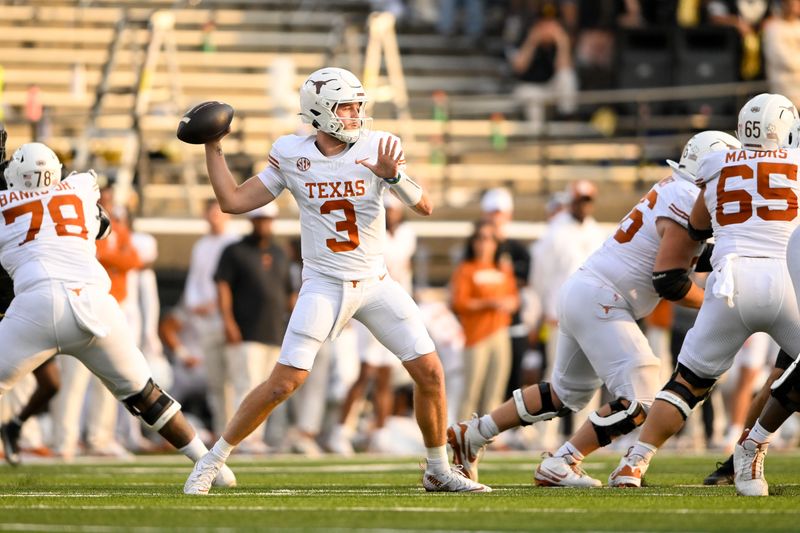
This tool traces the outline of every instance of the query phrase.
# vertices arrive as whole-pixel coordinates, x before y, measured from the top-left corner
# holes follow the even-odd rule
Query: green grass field
[[[239,531],[247,530],[326,531],[364,530],[483,531],[800,531],[800,453],[771,453],[767,460],[767,477],[771,485],[769,498],[744,498],[736,496],[733,487],[704,487],[699,483],[718,457],[688,457],[666,452],[657,456],[647,476],[647,489],[545,489],[532,486],[532,467],[538,458],[492,453],[482,462],[481,480],[495,488],[491,494],[428,494],[421,488],[419,467],[415,458],[390,460],[373,457],[314,460],[283,456],[272,460],[250,460],[233,458],[230,464],[239,477],[239,488],[213,491],[208,497],[184,496],[180,490],[190,470],[188,462],[177,457],[143,457],[131,463],[30,464],[15,468],[0,466],[0,531],[96,532]],[[617,463],[617,455],[602,455],[585,463],[586,471],[604,481]]]

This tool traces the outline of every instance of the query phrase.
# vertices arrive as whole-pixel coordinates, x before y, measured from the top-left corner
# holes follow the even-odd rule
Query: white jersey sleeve
[[[72,282],[101,285],[105,290],[110,290],[110,281],[105,271],[96,258],[95,239],[99,229],[98,209],[99,190],[94,172],[72,174],[51,189],[26,192],[10,191],[0,191],[0,207],[3,217],[0,221],[0,261],[14,280],[15,291],[20,292],[41,282],[54,281]]]
[[[315,137],[290,135],[279,138],[273,146],[268,167],[258,176],[274,195],[285,188],[289,190],[297,202],[300,214],[302,253],[304,267],[341,280],[357,280],[380,275],[386,272],[384,256],[385,240],[385,213],[383,205],[383,194],[387,184],[359,162],[365,160],[375,163],[380,139],[397,141],[397,137],[384,132],[372,131],[365,134],[345,152],[329,157],[322,155],[314,143]]]
[[[798,167],[800,163],[800,149],[781,149],[762,152],[743,150],[710,153],[700,161],[699,174],[713,177],[707,182],[704,192],[704,200],[711,217],[715,241],[712,264],[716,267],[720,259],[727,255],[758,257],[785,258],[788,239],[800,221],[798,217],[798,193],[800,189],[797,179]]]
[[[660,299],[652,284],[652,274],[661,239],[657,227],[657,219],[664,218],[672,220],[686,228],[691,210],[699,192],[698,187],[688,181],[674,175],[659,182],[648,193],[623,219],[614,235],[608,238],[601,249],[591,256],[584,266],[615,287],[631,306],[634,315],[638,318],[648,315]],[[699,243],[696,251],[699,256],[701,249]]]
[[[269,191],[277,198],[280,193],[286,188],[286,181],[280,169],[280,161],[282,158],[277,151],[274,145],[268,157],[268,161],[267,165],[258,175],[258,177]]]

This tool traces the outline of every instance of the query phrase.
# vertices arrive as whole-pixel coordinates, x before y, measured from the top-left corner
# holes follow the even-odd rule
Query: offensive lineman
[[[707,131],[696,135],[687,142],[679,163],[668,161],[673,168],[672,175],[656,184],[622,221],[618,230],[564,284],[559,295],[559,334],[556,347],[557,353],[551,383],[544,382],[514,391],[513,397],[489,414],[452,425],[448,430],[448,440],[454,451],[454,459],[473,480],[478,478],[477,465],[484,448],[497,434],[510,428],[553,419],[584,408],[599,387],[605,385],[616,398],[593,413],[574,435],[553,454],[548,454],[534,472],[534,481],[540,486],[597,487],[603,484],[579,467],[585,456],[619,437],[632,431],[644,422],[655,395],[660,364],[635,321],[651,313],[661,297],[695,309],[701,305],[703,291],[691,282],[688,273],[700,250],[699,244],[690,238],[687,228],[690,210],[699,191],[694,182],[699,157],[707,153],[741,146],[733,136],[717,131]]]
[[[0,394],[9,389],[15,381],[57,353],[71,354],[89,368],[130,411],[194,462],[208,451],[181,412],[178,403],[153,382],[147,362],[130,335],[121,308],[109,293],[111,280],[95,257],[95,238],[105,238],[110,231],[110,222],[98,208],[99,190],[94,172],[74,173],[61,180],[62,166],[54,152],[42,143],[23,144],[13,155],[4,173],[8,189],[0,192],[0,261],[14,281],[15,296],[0,325]],[[237,480],[227,468],[214,478],[213,483],[223,486],[234,486]]]
[[[321,344],[328,338],[335,338],[351,317],[363,323],[377,339],[401,360],[416,384],[414,399],[416,416],[427,450],[427,464],[422,481],[426,491],[487,492],[492,489],[473,481],[449,466],[446,450],[446,402],[442,367],[417,305],[395,280],[388,276],[384,259],[385,231],[384,189],[388,189],[416,212],[426,216],[432,213],[432,204],[420,186],[405,173],[405,161],[399,139],[389,133],[365,130],[364,106],[367,100],[363,87],[355,75],[341,68],[324,68],[312,73],[300,89],[301,117],[317,130],[314,136],[285,135],[274,142],[266,169],[237,186],[227,166],[219,139],[205,144],[206,163],[212,185],[223,212],[244,213],[273,201],[285,189],[289,189],[300,207],[303,272],[303,284],[283,341],[280,358],[269,377],[246,397],[212,450],[196,464],[183,489],[186,494],[206,494],[216,473],[234,448],[305,381]]]
[[[744,149],[711,153],[702,160],[697,175],[701,190],[690,216],[690,230],[699,239],[715,236],[715,246],[711,260],[713,271],[708,279],[704,302],[693,328],[689,331],[679,354],[677,369],[669,381],[658,394],[637,443],[631,447],[609,479],[611,486],[638,487],[656,451],[679,430],[695,406],[706,398],[715,382],[731,365],[735,355],[748,336],[757,331],[767,332],[787,354],[800,354],[800,312],[787,265],[787,242],[798,224],[797,174],[800,151],[786,148],[798,112],[794,105],[783,95],[763,93],[749,100],[739,112],[737,132]],[[759,492],[762,488],[757,482],[753,488]],[[758,434],[754,440],[763,442]]]

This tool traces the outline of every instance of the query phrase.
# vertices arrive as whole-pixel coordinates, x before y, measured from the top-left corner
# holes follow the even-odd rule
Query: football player
[[[688,333],[680,351],[676,371],[658,394],[637,443],[629,449],[609,479],[610,486],[638,487],[656,451],[680,429],[696,405],[706,399],[716,380],[731,366],[735,354],[750,335],[758,330],[767,333],[789,354],[800,354],[800,312],[787,265],[787,242],[798,224],[797,174],[800,151],[786,148],[794,121],[799,117],[795,107],[785,96],[763,93],[749,100],[739,112],[737,132],[744,148],[711,153],[702,159],[697,175],[701,190],[690,216],[690,232],[699,239],[715,236],[715,245],[711,259],[713,270],[708,279],[704,302],[693,327]],[[756,427],[750,434],[754,443],[764,443],[765,434]],[[752,464],[759,465],[757,445],[751,448]],[[754,491],[765,491],[765,485],[755,482]]]
[[[590,477],[580,466],[584,457],[644,423],[657,390],[660,361],[654,354],[636,321],[651,313],[661,297],[695,309],[702,303],[703,291],[690,280],[689,273],[702,248],[688,233],[689,213],[699,190],[694,182],[699,158],[707,153],[739,147],[738,141],[730,135],[716,130],[696,134],[687,143],[679,163],[669,161],[673,174],[656,184],[622,221],[618,229],[563,285],[559,298],[559,329],[552,380],[513,391],[513,397],[489,414],[457,423],[448,428],[448,440],[454,452],[454,459],[472,479],[478,479],[478,462],[485,447],[497,434],[510,428],[550,420],[583,409],[602,385],[616,398],[593,412],[576,433],[553,454],[548,454],[534,472],[534,482],[540,486],[599,487],[602,481]]]
[[[14,467],[21,462],[20,454],[19,441],[23,424],[29,417],[45,411],[50,401],[58,391],[60,386],[60,375],[54,358],[49,358],[32,372],[36,381],[36,388],[28,400],[27,404],[16,414],[0,426],[0,437],[4,450],[5,460]],[[5,270],[0,266],[0,320],[4,316],[14,296],[13,281]],[[0,190],[4,190],[6,185],[3,173],[9,162],[5,159],[7,135],[5,128],[0,124]]]
[[[764,461],[772,436],[791,415],[800,410],[800,373],[797,369],[799,357],[793,361],[785,352],[781,351],[775,369],[759,395],[763,409],[751,429],[745,429],[734,450],[733,458],[734,474],[734,482],[738,493],[745,496],[768,496],[768,484],[764,476]],[[787,243],[787,264],[798,300],[800,300],[800,232],[796,228]],[[792,124],[786,144],[793,149],[800,147],[800,118]]]
[[[385,227],[383,192],[387,189],[416,212],[427,217],[433,210],[427,194],[407,173],[400,139],[388,133],[368,130],[364,107],[368,98],[358,78],[346,69],[324,68],[312,73],[300,89],[301,117],[317,130],[312,136],[286,135],[275,141],[270,152],[268,165],[263,171],[238,186],[227,166],[220,139],[205,144],[206,163],[212,185],[223,211],[241,214],[271,202],[286,188],[296,200],[300,210],[303,269],[303,283],[282,344],[280,358],[269,377],[246,397],[214,447],[196,466],[183,487],[187,494],[206,494],[217,472],[233,449],[305,381],[321,344],[328,338],[335,338],[351,317],[363,323],[377,339],[401,360],[415,382],[415,412],[427,450],[427,464],[422,481],[427,491],[488,492],[490,488],[465,478],[458,469],[450,469],[446,451],[446,402],[442,367],[417,306],[407,292],[388,275],[384,259]]]
[[[194,462],[208,451],[181,412],[180,405],[154,382],[144,356],[136,347],[120,307],[110,294],[110,279],[95,257],[95,240],[106,236],[110,231],[98,206],[99,190],[94,172],[73,173],[62,180],[62,166],[54,152],[42,143],[23,144],[13,155],[4,172],[8,190],[0,191],[0,261],[13,280],[15,296],[0,326],[0,393],[5,392],[21,377],[57,353],[71,354],[89,368],[130,411]],[[235,478],[229,469],[224,469],[211,481],[226,486],[235,485]]]

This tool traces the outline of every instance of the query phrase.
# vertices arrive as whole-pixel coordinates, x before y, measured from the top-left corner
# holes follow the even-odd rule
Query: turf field
[[[284,456],[267,461],[232,458],[231,465],[239,479],[239,488],[213,491],[209,497],[191,497],[181,494],[181,487],[190,470],[188,462],[172,456],[139,458],[134,462],[81,462],[74,464],[29,464],[15,469],[0,465],[0,531],[91,532],[253,531],[276,530],[294,531],[405,530],[428,531],[478,530],[483,531],[800,531],[800,453],[771,453],[766,462],[771,498],[737,498],[732,487],[704,487],[699,483],[718,457],[686,457],[665,452],[659,454],[648,472],[648,489],[542,489],[530,485],[533,458],[519,455],[490,454],[482,464],[481,480],[495,487],[491,494],[428,494],[421,488],[419,467],[415,458],[389,460],[375,457],[313,460]],[[617,462],[617,455],[604,455],[587,461],[585,470],[604,481]]]

